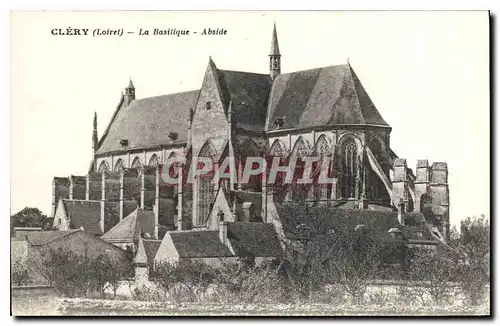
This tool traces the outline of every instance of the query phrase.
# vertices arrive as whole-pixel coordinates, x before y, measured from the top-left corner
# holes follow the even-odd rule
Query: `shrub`
[[[16,262],[12,264],[11,269],[11,280],[13,284],[17,286],[24,285],[28,284],[30,280],[27,264],[25,263],[20,262]]]

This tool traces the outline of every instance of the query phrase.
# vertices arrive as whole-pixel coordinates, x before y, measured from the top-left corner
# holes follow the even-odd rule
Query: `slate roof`
[[[274,24],[272,38],[271,44],[270,55],[279,55],[280,53],[279,49],[278,40],[276,29],[276,24]]]
[[[237,256],[269,257],[278,257],[282,255],[282,250],[273,225],[268,223],[252,222],[228,222],[228,238]]]
[[[232,101],[232,111],[233,119],[238,127],[242,127],[249,130],[262,131],[265,123],[269,94],[271,89],[272,81],[268,74],[259,74],[246,72],[218,70],[219,76],[219,82],[226,107],[229,105],[229,101]]]
[[[153,240],[141,238],[139,242],[138,250],[135,258],[134,259],[135,264],[146,264],[150,266],[154,263],[154,259],[157,252],[161,244],[162,240]]]
[[[154,262],[154,259],[157,252],[161,244],[161,240],[142,239],[145,251],[146,256],[149,263]]]
[[[86,232],[99,235],[103,233],[100,223],[101,215],[101,205],[100,201],[71,200],[67,199],[63,199],[63,203],[66,214],[70,221],[69,229],[78,229],[82,227]]]
[[[24,235],[21,235],[11,238],[12,241],[26,241],[26,236],[30,245],[35,246],[42,246],[52,242],[56,240],[72,234],[77,232],[81,232],[83,230],[77,229],[78,230],[60,231],[36,231],[28,232]]]
[[[199,258],[222,257],[229,257],[233,256],[228,247],[221,242],[218,231],[201,230],[203,231],[173,231],[169,232],[171,238],[178,253],[181,258]]]
[[[257,132],[284,129],[328,125],[376,125],[389,127],[377,110],[350,64],[331,66],[278,75],[273,82],[268,74],[221,70],[210,60],[218,81],[218,89],[225,108],[232,102],[233,119],[238,127]],[[187,140],[188,118],[190,109],[195,107],[200,90],[192,91],[134,100],[127,106],[123,106],[123,96],[110,124],[99,142],[97,154],[101,154],[119,150],[145,148],[169,144],[184,144]],[[274,121],[279,117],[284,117],[284,124],[280,127],[275,126]],[[178,137],[174,142],[168,137],[171,132],[177,133]],[[119,143],[123,139],[128,139],[128,146],[124,147]]]
[[[313,69],[278,75],[274,81],[271,93],[268,116],[266,123],[266,131],[274,130],[278,128],[273,124],[277,117],[285,117],[282,129],[323,125],[350,124],[363,125],[368,124],[388,126],[375,107],[350,65],[346,64]]]
[[[111,151],[124,149],[119,142],[123,139],[128,139],[128,145],[126,149],[140,148],[173,143],[168,136],[170,132],[175,132],[178,136],[174,143],[181,143],[186,142],[187,138],[188,117],[190,109],[194,107],[199,91],[192,91],[134,100],[127,106],[122,106],[117,112],[101,142],[97,154]]]
[[[111,242],[138,242],[141,235],[141,228],[144,233],[148,233],[153,237],[155,219],[153,211],[144,210],[137,208],[125,218],[117,224],[101,237],[101,239]]]

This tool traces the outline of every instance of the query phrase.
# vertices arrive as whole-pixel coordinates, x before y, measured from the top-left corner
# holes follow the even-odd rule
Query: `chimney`
[[[405,213],[405,204],[403,198],[401,198],[398,205],[398,221],[399,221],[401,225],[405,225],[404,215]]]
[[[228,241],[227,237],[228,229],[228,222],[226,221],[223,221],[219,222],[219,236],[222,243],[227,245]]]

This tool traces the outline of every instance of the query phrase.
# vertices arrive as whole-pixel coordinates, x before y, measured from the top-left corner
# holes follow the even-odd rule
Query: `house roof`
[[[87,232],[94,234],[99,234],[99,235],[103,233],[100,222],[101,216],[101,202],[99,201],[71,200],[67,199],[63,199],[63,203],[66,214],[70,221],[69,229],[77,229],[82,227]]]
[[[278,128],[274,123],[277,117],[284,117],[284,125],[279,128],[285,129],[324,125],[346,124],[363,125],[369,124],[374,125],[388,126],[374,105],[357,76],[349,64],[343,64],[278,75],[274,81],[271,93],[266,124],[266,130],[270,131]]]
[[[142,264],[153,265],[155,256],[161,244],[162,240],[153,240],[141,238],[139,242],[137,253],[134,259],[134,263],[138,264]]]
[[[111,123],[100,144],[97,154],[124,149],[120,143],[121,139],[128,139],[128,144],[127,149],[139,148],[173,143],[184,143],[187,139],[188,118],[190,109],[194,107],[199,91],[192,91],[134,100],[127,106],[121,106],[118,110]],[[177,138],[174,142],[170,140],[169,135],[172,132],[177,133]]]
[[[160,246],[161,242],[161,240],[143,239],[142,239],[148,263],[149,263],[153,262],[156,254]]]
[[[60,231],[36,231],[28,232],[23,235],[19,235],[10,239],[13,241],[25,241],[27,240],[30,245],[35,246],[42,246],[52,242],[56,240],[83,230],[77,229],[78,230]]]
[[[182,258],[199,258],[222,257],[229,257],[233,256],[229,248],[221,242],[219,235],[219,231],[201,230],[203,231],[170,231],[169,234],[176,249],[181,259]]]
[[[141,235],[141,228],[146,233],[153,235],[155,219],[153,211],[143,210],[137,207],[136,209],[102,236],[101,239],[111,242],[138,242]]]
[[[271,89],[272,81],[268,74],[262,74],[234,71],[218,70],[219,78],[219,82],[223,99],[228,107],[230,101],[232,101],[232,118],[238,127],[242,127],[249,130],[263,131],[264,127],[267,109],[269,94]]]
[[[275,230],[273,225],[268,223],[252,222],[228,222],[228,239],[237,256],[246,256],[250,255],[254,257],[279,257],[282,253],[281,247]]]

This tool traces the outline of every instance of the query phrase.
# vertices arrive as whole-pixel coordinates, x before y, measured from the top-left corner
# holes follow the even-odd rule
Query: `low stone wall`
[[[54,288],[50,286],[42,285],[26,285],[22,286],[12,286],[12,296],[33,295],[48,295],[55,294],[56,292]]]

